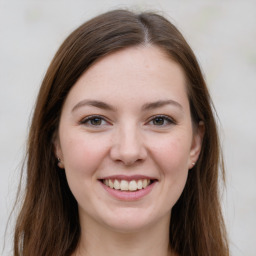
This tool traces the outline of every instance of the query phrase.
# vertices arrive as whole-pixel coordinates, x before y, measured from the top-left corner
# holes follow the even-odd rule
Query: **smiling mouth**
[[[146,188],[154,182],[157,180],[145,179],[131,180],[131,181],[120,179],[122,180],[114,179],[101,179],[103,180],[99,180],[108,187],[115,190],[124,191],[130,191],[132,192],[145,189]]]

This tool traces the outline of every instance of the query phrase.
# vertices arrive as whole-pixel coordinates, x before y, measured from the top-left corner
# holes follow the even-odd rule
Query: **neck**
[[[168,256],[172,255],[169,244],[169,224],[170,216],[165,216],[159,223],[135,232],[120,232],[112,230],[97,223],[90,221],[85,223],[81,223],[81,230],[82,230],[80,242],[76,251],[73,256],[102,256],[100,255],[108,256],[112,255],[131,256],[153,256],[157,255],[162,256]]]

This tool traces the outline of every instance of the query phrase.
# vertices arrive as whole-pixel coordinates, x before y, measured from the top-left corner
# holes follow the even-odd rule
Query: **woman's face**
[[[181,67],[166,56],[159,48],[151,46],[141,46],[126,49],[113,53],[101,59],[86,71],[74,85],[68,95],[62,110],[58,134],[58,138],[55,143],[56,155],[61,158],[60,166],[64,168],[69,186],[78,203],[80,220],[84,225],[100,225],[114,230],[123,232],[139,230],[161,222],[169,222],[171,209],[180,196],[186,183],[188,172],[199,155],[201,143],[201,136],[199,132],[193,132],[188,98],[186,91],[185,78]]]

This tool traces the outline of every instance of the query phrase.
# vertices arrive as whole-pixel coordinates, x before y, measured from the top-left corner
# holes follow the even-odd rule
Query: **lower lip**
[[[105,190],[112,196],[117,199],[125,201],[135,201],[141,199],[150,193],[154,186],[155,186],[156,182],[154,182],[146,187],[147,188],[135,191],[128,191],[116,190],[111,188],[107,186],[103,183],[101,182],[102,185]]]

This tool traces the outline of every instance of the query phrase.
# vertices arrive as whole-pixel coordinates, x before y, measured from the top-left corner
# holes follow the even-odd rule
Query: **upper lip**
[[[140,180],[145,179],[154,180],[158,180],[154,177],[143,175],[128,175],[130,176],[124,175],[112,175],[110,176],[106,176],[98,179],[101,180],[105,180],[109,179],[113,180],[117,179],[115,180],[125,180],[129,181],[134,180]]]

